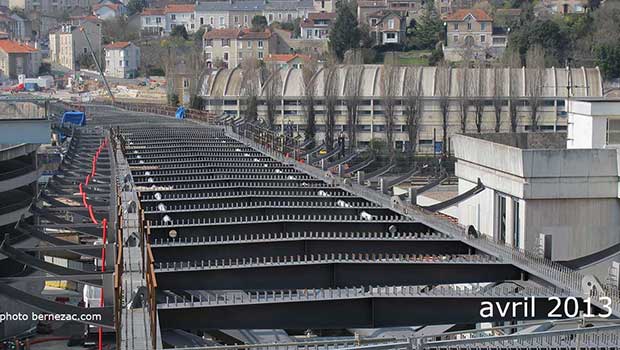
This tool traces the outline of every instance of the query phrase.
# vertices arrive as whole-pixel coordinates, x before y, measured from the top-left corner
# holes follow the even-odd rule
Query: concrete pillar
[[[325,159],[321,159],[320,164],[322,170],[326,170],[326,168]]]
[[[413,187],[409,187],[408,192],[409,200],[410,204],[415,205],[417,204],[417,189]]]
[[[357,172],[357,183],[360,184],[363,182],[364,182],[364,175],[366,175],[363,170],[361,170]]]
[[[384,179],[382,176],[379,180],[379,188],[381,193],[385,193],[384,180]]]
[[[609,279],[611,284],[617,288],[620,288],[620,262],[616,261],[612,261],[609,270]]]
[[[344,170],[344,168],[342,164],[339,164],[338,167],[338,176],[343,176]]]
[[[539,254],[543,257],[550,260],[552,259],[552,236],[553,235],[549,234],[540,233],[539,236],[539,244],[538,246],[539,250]]]

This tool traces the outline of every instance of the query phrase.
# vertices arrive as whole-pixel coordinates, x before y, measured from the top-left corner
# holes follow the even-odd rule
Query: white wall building
[[[165,10],[160,8],[146,8],[140,15],[140,22],[142,31],[150,34],[163,34],[166,30],[166,17]]]
[[[140,62],[140,49],[134,44],[130,42],[117,42],[105,46],[105,74],[112,77],[119,78],[133,78],[137,76]]]
[[[187,32],[190,33],[194,32],[196,30],[195,21],[195,4],[168,4],[165,8],[166,19],[166,23],[165,32],[169,33],[173,30],[175,26],[184,26]]]
[[[620,131],[620,101],[581,100],[577,101],[567,101],[570,127],[567,136],[563,133],[537,133],[457,135],[452,138],[454,152],[457,159],[455,171],[459,179],[458,192],[463,193],[476,186],[478,179],[484,184],[485,190],[458,204],[458,218],[460,223],[474,226],[481,232],[507,244],[534,252],[541,250],[541,235],[548,235],[552,238],[550,251],[552,260],[568,261],[589,256],[620,243],[619,159]],[[604,267],[599,273],[606,273]]]

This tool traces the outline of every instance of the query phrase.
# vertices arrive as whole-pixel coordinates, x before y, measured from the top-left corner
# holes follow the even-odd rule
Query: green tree
[[[329,39],[329,46],[331,50],[339,60],[342,60],[346,51],[350,49],[359,47],[361,35],[357,20],[350,6],[345,5],[341,2],[337,2],[336,18],[330,30]]]
[[[613,79],[620,78],[620,43],[614,45],[603,45],[597,48],[596,52],[596,56],[597,64],[600,68],[604,78],[609,79]]]
[[[252,26],[251,30],[255,32],[263,32],[267,27],[268,26],[266,17],[261,15],[257,15],[253,17],[251,22]]]
[[[174,27],[170,35],[174,37],[182,38],[185,40],[189,39],[188,38],[188,34],[186,29],[185,26],[181,25],[178,25]]]
[[[194,42],[195,45],[202,46],[202,42],[204,34],[206,30],[205,27],[200,27],[192,36],[192,38]]]
[[[414,49],[425,50],[430,50],[435,49],[437,43],[441,41],[444,36],[444,27],[441,19],[436,10],[433,2],[428,2],[421,17],[417,22],[414,28],[410,29],[407,41],[409,46]]]
[[[142,12],[142,11],[146,5],[146,1],[144,0],[129,0],[127,4],[127,9],[130,16],[134,14]]]

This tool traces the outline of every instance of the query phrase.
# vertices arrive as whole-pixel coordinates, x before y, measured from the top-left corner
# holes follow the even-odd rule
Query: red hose
[[[98,224],[98,223],[95,217],[94,218],[93,208],[92,210],[92,205],[88,205],[89,217],[90,215],[91,220],[94,224]]]

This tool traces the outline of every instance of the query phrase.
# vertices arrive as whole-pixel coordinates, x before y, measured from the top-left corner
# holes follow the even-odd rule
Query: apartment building
[[[49,33],[49,43],[50,57],[51,61],[73,70],[78,69],[78,61],[82,56],[91,54],[91,50],[86,39],[85,33],[89,39],[96,57],[101,58],[101,43],[102,39],[101,22],[84,18],[80,24],[65,23],[55,31]],[[80,31],[80,27],[84,28],[84,32]]]
[[[252,57],[262,60],[270,54],[272,49],[277,46],[276,37],[268,30],[261,32],[254,32],[247,29],[217,29],[205,33],[203,37],[203,45],[207,66],[217,66],[234,68],[241,64],[243,60]]]
[[[117,42],[109,44],[104,47],[105,53],[105,73],[109,76],[119,78],[133,78],[137,76],[140,63],[140,48],[130,42]]]
[[[543,0],[537,5],[540,6],[539,11],[546,11],[552,14],[560,14],[564,15],[574,13],[585,13],[588,4],[588,0]]]
[[[14,9],[23,9],[27,14],[34,11],[49,14],[60,14],[65,11],[75,10],[76,8],[86,10],[91,8],[98,2],[95,0],[9,0],[9,8]]]
[[[127,8],[124,4],[120,3],[108,2],[100,3],[94,6],[93,7],[93,14],[98,18],[104,20],[112,19],[118,17],[127,15]]]
[[[316,11],[312,0],[277,0],[275,1],[270,1],[266,2],[263,14],[267,20],[268,24],[275,22],[285,23],[286,22],[292,22],[297,18],[305,18],[311,13]],[[324,10],[318,10],[320,11],[331,12],[331,10],[328,11]],[[327,4],[325,4],[326,8]]]
[[[32,77],[38,75],[39,70],[41,63],[41,54],[39,50],[33,47],[14,41],[4,39],[6,40],[0,40],[0,72],[3,77],[7,77],[11,79],[17,79],[19,75],[24,75],[27,77]]]

